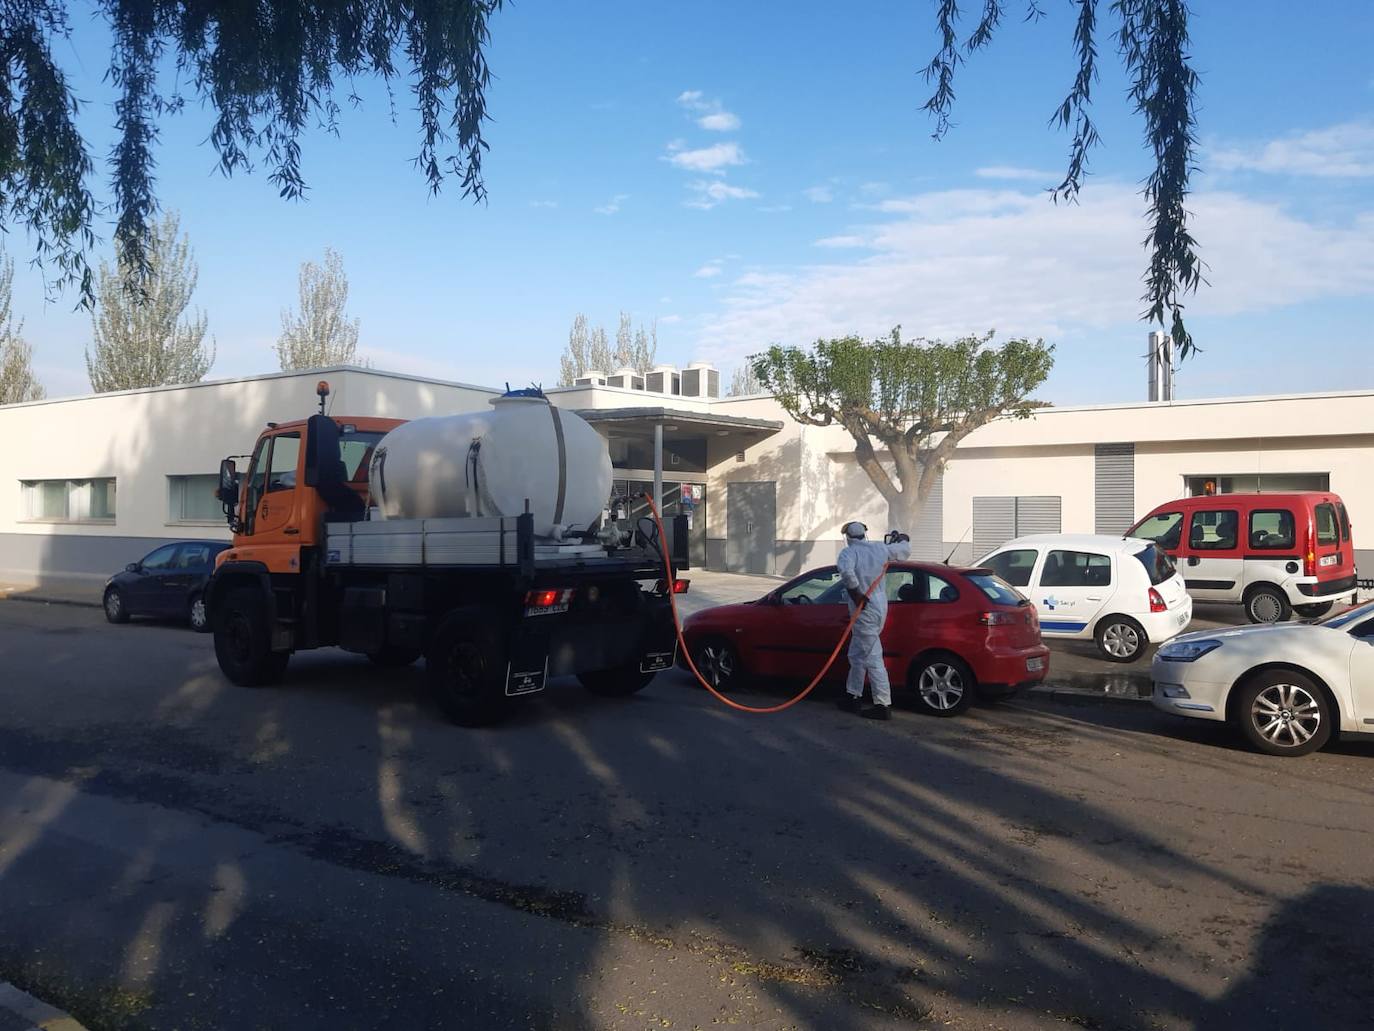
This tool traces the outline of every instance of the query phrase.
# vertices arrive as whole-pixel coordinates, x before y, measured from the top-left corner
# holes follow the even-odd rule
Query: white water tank
[[[527,499],[537,537],[559,539],[567,529],[587,530],[599,517],[611,493],[612,471],[607,444],[600,434],[575,413],[552,406],[543,396],[508,395],[491,400],[492,410],[412,420],[389,432],[378,444],[370,466],[370,492],[383,520],[464,517],[514,517],[523,513]]]

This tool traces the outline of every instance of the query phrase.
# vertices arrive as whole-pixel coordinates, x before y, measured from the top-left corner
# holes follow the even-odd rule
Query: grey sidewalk
[[[74,1031],[86,1031],[83,1025],[65,1013],[20,990],[7,982],[0,982],[0,1031]]]
[[[97,584],[86,586],[31,585],[0,583],[0,600],[18,600],[56,604],[81,605],[99,607],[102,601],[103,585]]]

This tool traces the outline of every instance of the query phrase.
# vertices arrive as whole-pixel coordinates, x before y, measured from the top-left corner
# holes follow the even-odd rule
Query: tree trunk
[[[888,499],[888,525],[883,532],[890,530],[898,530],[910,536],[914,536],[922,514],[923,504],[919,499],[915,488],[911,487]],[[870,534],[871,539],[879,539],[875,527],[875,532]]]

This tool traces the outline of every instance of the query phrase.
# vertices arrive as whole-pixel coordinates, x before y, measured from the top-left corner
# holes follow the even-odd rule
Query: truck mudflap
[[[676,636],[674,636],[671,649],[666,651],[656,650],[647,652],[641,657],[639,669],[643,673],[655,673],[669,669],[675,664],[677,649]]]
[[[541,664],[532,664],[527,661],[518,664],[513,661],[508,663],[505,688],[505,696],[516,697],[536,693],[543,690],[546,685],[548,677],[548,659],[546,654]]]

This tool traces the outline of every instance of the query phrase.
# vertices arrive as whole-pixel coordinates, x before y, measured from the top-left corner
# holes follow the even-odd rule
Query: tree
[[[31,360],[32,356],[31,347],[22,337],[23,324],[21,319],[16,325],[12,313],[12,289],[14,270],[13,260],[6,255],[0,263],[0,405],[40,400],[46,396],[44,389],[34,376]]]
[[[775,345],[753,359],[754,374],[794,420],[813,426],[841,425],[854,438],[857,461],[889,506],[890,526],[906,529],[916,526],[924,504],[956,446],[974,430],[1002,416],[1025,418],[1041,403],[1027,399],[1045,380],[1053,364],[1053,346],[1016,338],[997,348],[990,347],[993,333],[949,341],[901,340],[899,327],[886,338],[867,342],[856,336],[817,341],[811,351]]]
[[[727,396],[743,396],[761,393],[764,389],[758,375],[755,371],[752,361],[747,360],[736,367],[733,371],[731,385]]]
[[[204,345],[208,318],[197,309],[194,315],[183,320],[198,280],[198,271],[186,235],[179,235],[179,218],[170,212],[152,227],[141,251],[148,268],[134,284],[133,257],[117,242],[115,269],[102,262],[99,269],[97,306],[92,315],[94,350],[86,349],[85,362],[92,387],[97,393],[200,381],[216,359],[214,344]]]
[[[647,332],[642,323],[636,330],[629,315],[622,311],[619,315],[615,349],[611,348],[604,327],[589,328],[587,317],[580,313],[575,316],[570,330],[568,343],[560,360],[559,386],[568,386],[591,370],[610,373],[628,365],[643,375],[651,370],[657,359],[657,321],[652,322]]]
[[[335,79],[351,99],[356,79],[373,75],[390,87],[399,76],[408,75],[419,120],[420,146],[415,162],[435,193],[449,174],[460,177],[463,195],[480,201],[485,195],[481,165],[486,108],[488,21],[504,0],[456,0],[443,4],[382,0],[245,4],[232,0],[205,0],[192,4],[155,0],[124,0],[81,8],[80,18],[105,17],[114,41],[106,78],[119,93],[114,108],[115,142],[108,157],[116,241],[133,275],[149,272],[144,249],[156,209],[154,170],[160,119],[197,100],[214,113],[209,135],[223,175],[249,169],[259,153],[270,167],[269,179],[285,198],[300,198],[305,192],[299,140],[302,131],[317,124],[336,131],[340,109]],[[73,21],[67,0],[1,0],[0,47],[6,90],[0,109],[0,225],[25,224],[35,240],[38,257],[54,264],[59,286],[77,282],[87,303],[94,303],[93,277],[85,255],[94,244],[93,223],[99,208],[89,189],[94,165],[90,145],[75,125],[79,101],[56,57],[76,54],[66,41]]]
[[[1113,0],[1110,7],[1119,22],[1114,33],[1117,50],[1132,80],[1129,96],[1144,122],[1146,140],[1153,153],[1154,167],[1141,190],[1148,205],[1150,261],[1145,277],[1144,319],[1165,325],[1166,314],[1171,320],[1169,330],[1185,358],[1195,346],[1183,323],[1183,297],[1197,290],[1205,268],[1188,227],[1189,213],[1185,207],[1196,146],[1195,104],[1200,80],[1189,59],[1188,0]],[[1089,151],[1101,142],[1089,112],[1092,88],[1097,79],[1099,0],[1075,0],[1078,12],[1072,41],[1079,61],[1076,76],[1066,96],[1051,117],[1051,123],[1065,129],[1074,124],[1066,175],[1052,193],[1054,200],[1075,201],[1087,169]],[[956,67],[991,41],[1003,19],[1007,0],[982,0],[982,13],[971,34],[961,43],[958,30],[959,0],[935,0],[940,49],[923,72],[935,90],[924,106],[936,119],[935,139],[942,138],[948,130],[954,98],[953,81]],[[1028,0],[1028,20],[1043,16],[1038,0]]]
[[[296,314],[284,309],[282,313],[282,332],[276,345],[281,369],[287,371],[356,364],[360,323],[358,319],[348,320],[345,311],[349,290],[347,277],[343,269],[341,257],[331,249],[326,248],[323,266],[305,261],[300,267],[298,284],[300,312]]]

